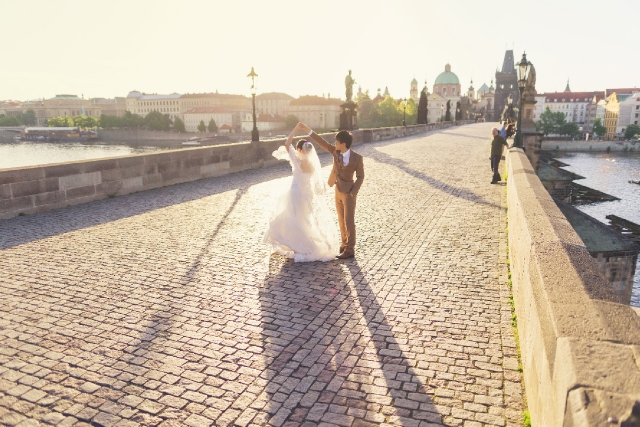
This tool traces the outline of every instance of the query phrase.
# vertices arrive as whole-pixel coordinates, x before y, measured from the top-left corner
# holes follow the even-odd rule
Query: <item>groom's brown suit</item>
[[[310,136],[312,140],[322,148],[332,154],[333,158],[333,166],[329,178],[328,183],[332,188],[335,184],[335,201],[342,241],[340,251],[347,255],[353,255],[356,241],[355,216],[356,198],[364,179],[364,172],[363,157],[354,151],[350,150],[349,162],[345,167],[339,160],[339,156],[340,152],[336,150],[335,146],[329,143],[317,134],[314,131]],[[356,178],[355,183],[353,177],[355,172]]]

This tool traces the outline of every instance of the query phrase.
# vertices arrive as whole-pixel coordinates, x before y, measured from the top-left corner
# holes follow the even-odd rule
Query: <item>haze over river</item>
[[[563,168],[564,169],[578,174],[586,178],[576,181],[577,183],[603,192],[619,198],[620,200],[577,206],[582,211],[604,223],[609,224],[605,216],[613,214],[640,225],[640,185],[629,183],[629,180],[640,181],[640,154],[612,153],[561,153],[554,158],[571,165]],[[636,269],[631,305],[640,307],[640,259]]]
[[[124,143],[117,145],[70,143],[58,142],[54,143],[38,142],[0,142],[0,169],[12,168],[93,159],[121,156],[162,150],[168,148],[153,147],[149,146],[139,147],[128,146]]]

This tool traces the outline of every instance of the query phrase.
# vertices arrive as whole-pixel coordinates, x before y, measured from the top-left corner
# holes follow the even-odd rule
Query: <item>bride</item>
[[[288,138],[284,146],[273,152],[274,158],[290,160],[293,178],[289,189],[279,197],[270,218],[263,242],[272,247],[272,252],[276,252],[289,258],[293,258],[295,262],[324,261],[333,260],[338,250],[339,240],[333,218],[323,197],[326,191],[325,183],[322,178],[321,167],[318,156],[312,144],[305,140],[298,141],[294,147],[292,143],[295,135],[300,129],[297,125]]]

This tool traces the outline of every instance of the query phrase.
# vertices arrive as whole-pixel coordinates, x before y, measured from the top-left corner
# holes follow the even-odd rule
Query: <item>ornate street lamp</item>
[[[250,73],[246,76],[251,78],[251,90],[253,110],[253,128],[251,134],[251,142],[259,142],[259,133],[257,127],[256,108],[256,104],[255,100],[256,96],[256,85],[255,81],[258,76],[255,72],[253,66]]]
[[[403,120],[402,125],[403,127],[406,126],[406,110],[407,100],[405,97],[403,100]]]
[[[443,122],[444,120],[444,106],[445,105],[441,104],[441,115],[440,122]]]
[[[518,119],[516,133],[514,140],[514,146],[519,148],[523,148],[523,139],[521,125],[523,101],[523,95],[527,80],[531,64],[526,57],[526,53],[523,53],[522,60],[518,63],[516,65],[518,76],[518,84],[520,97],[519,104]]]

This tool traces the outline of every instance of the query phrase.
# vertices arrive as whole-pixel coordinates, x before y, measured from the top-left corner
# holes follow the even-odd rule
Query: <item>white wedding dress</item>
[[[297,152],[291,143],[288,153],[284,145],[272,154],[276,158],[289,160],[292,167],[292,185],[278,199],[270,218],[263,242],[271,246],[273,252],[279,253],[289,258],[293,258],[295,262],[326,261],[336,258],[339,248],[339,238],[334,219],[325,201],[326,185],[322,178],[321,167],[317,154],[312,144],[308,142],[304,144],[302,152]]]

